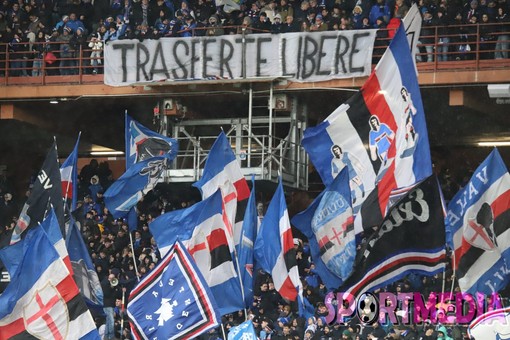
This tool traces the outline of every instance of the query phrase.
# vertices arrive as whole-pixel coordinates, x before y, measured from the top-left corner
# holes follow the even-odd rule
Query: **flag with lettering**
[[[205,164],[202,176],[193,186],[197,187],[201,191],[203,200],[212,195],[220,188],[223,196],[225,217],[227,220],[227,228],[234,237],[235,244],[239,244],[241,228],[247,201],[250,191],[247,182],[243,175],[238,161],[225,134],[222,130],[212,146]]]
[[[392,191],[399,189],[407,189],[431,174],[432,168],[426,123],[420,91],[409,46],[403,26],[400,25],[391,43],[369,78],[358,92],[339,107],[319,125],[305,130],[302,144],[325,184],[329,185],[344,167],[348,167],[353,208],[357,216],[355,222],[357,232],[361,232],[361,225],[366,229],[379,225],[386,214]]]
[[[306,210],[294,216],[291,223],[308,238],[313,262],[316,267],[317,272],[328,289],[337,289],[351,274],[356,254],[356,246],[350,192],[348,171],[345,167],[334,180],[310,205]]]
[[[222,212],[222,197],[219,189],[214,195],[188,208],[169,212],[158,217],[148,225],[162,255],[166,254],[170,248],[178,239],[182,241],[195,261],[216,299],[221,316],[244,308],[244,302],[239,278],[234,266],[234,246],[232,238],[228,234]]]
[[[61,180],[56,146],[56,142],[54,142],[47,155],[41,169],[38,173],[29,196],[23,207],[11,237],[11,244],[21,241],[21,235],[27,228],[32,227],[43,221],[52,206],[55,211],[59,225],[62,231],[64,227],[64,216],[62,192]]]
[[[255,340],[257,339],[257,335],[252,321],[251,320],[247,320],[239,325],[231,328],[228,334],[228,340]]]
[[[245,305],[246,309],[252,307],[253,297],[253,283],[254,256],[253,248],[257,233],[258,225],[258,217],[256,205],[255,186],[254,176],[252,176],[252,189],[248,200],[241,232],[240,243],[236,247],[238,255],[239,267],[239,272],[243,286]]]
[[[355,297],[360,297],[363,292],[372,291],[396,281],[409,274],[414,273],[420,275],[433,275],[444,270],[446,257],[445,246],[446,242],[445,237],[444,212],[437,178],[433,175],[424,180],[407,193],[404,197],[391,208],[383,222],[378,228],[368,239],[366,243],[359,252],[360,256],[356,260],[353,273],[337,291],[350,293]]]
[[[173,138],[167,137],[151,130],[134,120],[126,113],[125,116],[125,131],[126,169],[128,169],[134,164],[149,159],[149,158],[162,156],[166,157],[171,161],[177,156],[178,150],[178,141]]]
[[[78,287],[88,306],[92,308],[97,308],[103,306],[103,293],[98,275],[80,231],[73,218],[71,218],[68,231],[66,235],[66,245],[69,255],[69,257],[73,272],[73,277]]]
[[[47,339],[100,339],[93,319],[70,273],[49,239],[43,228],[35,227],[28,230],[24,238],[13,246],[3,248],[0,252],[8,252],[19,247],[23,250],[19,267],[11,277],[11,282],[0,297],[0,339],[26,339],[30,338]]]
[[[470,180],[463,189],[458,192],[448,204],[447,225],[451,238],[448,242],[454,251],[453,266],[461,290],[472,294],[477,292],[488,294],[502,290],[510,281],[510,175],[497,149],[494,149],[475,171]]]
[[[192,339],[209,330],[218,326],[221,320],[215,300],[204,278],[194,261],[182,243],[178,240],[150,273],[142,279],[130,293],[127,312],[131,322],[131,328],[136,339]],[[223,293],[228,296],[228,291]]]
[[[302,292],[302,287],[297,266],[296,253],[294,246],[293,237],[284,193],[281,178],[262,222],[255,243],[254,250],[255,260],[261,268],[272,276],[275,287],[282,297],[291,301],[295,301]]]
[[[168,166],[168,158],[163,156],[156,156],[134,164],[118,179],[108,188],[104,194],[104,201],[106,206],[112,214],[114,218],[120,218],[125,217],[134,206],[139,202],[142,197],[155,187],[162,178]]]
[[[74,211],[76,208],[77,200],[77,196],[78,178],[77,173],[78,149],[81,133],[78,136],[78,137],[72,152],[70,154],[60,167],[61,180],[62,186],[62,194],[65,202],[66,201],[70,200],[70,206],[69,204],[70,211]]]

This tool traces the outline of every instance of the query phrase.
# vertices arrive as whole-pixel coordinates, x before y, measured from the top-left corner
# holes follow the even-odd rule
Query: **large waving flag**
[[[379,225],[386,213],[391,192],[398,188],[408,188],[431,174],[432,170],[427,130],[419,86],[404,29],[401,25],[380,61],[360,91],[333,112],[327,119],[317,126],[306,129],[302,143],[325,184],[329,185],[343,167],[348,167],[353,205],[356,213],[362,203],[367,200],[361,211],[362,219],[356,218],[356,224],[368,228]]]
[[[166,157],[170,160],[172,160],[176,157],[178,150],[178,140],[164,136],[147,128],[126,114],[125,119],[126,168],[127,170],[134,164],[148,159],[154,157],[162,156]]]
[[[300,280],[297,264],[292,232],[291,228],[281,180],[270,203],[261,225],[256,240],[254,249],[255,259],[262,269],[271,275],[276,289],[281,296],[291,301],[295,301],[302,291],[302,286]]]
[[[255,181],[253,176],[252,179],[252,189],[248,200],[241,232],[240,242],[236,249],[237,249],[239,265],[239,272],[243,286],[245,304],[246,308],[250,308],[252,306],[253,298],[253,269],[255,268],[254,263],[254,253],[253,249],[257,233],[258,225],[258,217],[256,205],[255,186]]]
[[[61,179],[62,187],[62,193],[64,200],[71,200],[70,211],[74,211],[76,208],[77,200],[77,196],[78,178],[77,173],[78,149],[81,133],[80,133],[77,140],[73,150],[68,157],[63,163],[60,168]]]
[[[130,294],[127,311],[131,321],[131,328],[136,339],[192,339],[212,328],[217,327],[221,321],[215,301],[205,280],[185,247],[178,240],[152,271],[142,280],[136,286]],[[224,292],[226,296],[230,292]]]
[[[43,221],[52,206],[55,211],[60,228],[63,230],[64,226],[64,216],[61,181],[57,154],[56,143],[54,142],[48,153],[40,171],[37,176],[29,197],[23,207],[18,220],[11,237],[11,245],[20,241],[22,232],[28,228],[34,226]]]
[[[363,255],[358,259],[352,274],[338,291],[348,293],[359,298],[363,292],[374,290],[394,282],[411,273],[422,275],[433,275],[445,269],[445,237],[444,212],[438,183],[435,176],[430,176],[407,193],[399,202],[394,205],[381,225],[368,240],[363,249],[359,253]]]
[[[69,255],[70,262],[72,266],[73,274],[74,279],[78,287],[88,306],[92,308],[97,308],[103,306],[103,294],[100,282],[96,271],[87,248],[78,227],[71,218],[68,231],[66,235],[66,245]]]
[[[498,291],[506,286],[510,281],[508,270],[510,266],[510,175],[498,151],[494,149],[475,171],[471,179],[463,189],[457,193],[448,205],[447,224],[452,238],[449,242],[454,252],[453,265],[462,291],[471,293],[478,292],[488,294]]]
[[[217,138],[210,150],[201,179],[192,185],[200,190],[204,199],[212,195],[220,188],[223,196],[225,211],[225,217],[231,224],[226,226],[234,237],[236,245],[239,243],[240,235],[240,231],[246,207],[246,201],[250,194],[250,191],[246,180],[243,175],[239,164],[225,133],[222,131]]]
[[[49,240],[63,261],[68,271],[72,274],[72,268],[68,252],[55,214],[53,209],[50,209],[48,215],[39,225],[44,229]],[[10,245],[11,249],[7,252],[0,252],[0,259],[12,277],[18,269],[21,263],[25,249],[24,248],[30,243],[16,244]]]
[[[79,293],[78,289],[65,265],[48,238],[43,228],[35,227],[28,231],[25,238],[13,247],[3,248],[0,252],[8,252],[20,245],[23,250],[21,262],[16,272],[11,278],[11,282],[0,297],[0,339],[25,339],[29,338],[48,339],[100,339],[91,315]]]
[[[166,254],[175,242],[180,239],[193,257],[216,299],[221,316],[245,308],[239,278],[236,272],[233,261],[234,245],[232,239],[228,234],[222,212],[222,193],[218,190],[214,195],[188,208],[174,211],[161,215],[148,225],[157,243],[162,255]]]
[[[163,176],[167,168],[168,158],[161,156],[157,156],[134,164],[118,179],[108,188],[104,194],[105,205],[110,211],[114,218],[121,218],[126,216],[129,212],[140,200],[144,195],[154,188]]]
[[[302,232],[308,238],[313,262],[320,277],[328,289],[336,289],[348,278],[351,273],[356,253],[356,245],[350,194],[348,169],[344,168],[334,180],[312,203],[306,210],[293,217],[292,224]]]

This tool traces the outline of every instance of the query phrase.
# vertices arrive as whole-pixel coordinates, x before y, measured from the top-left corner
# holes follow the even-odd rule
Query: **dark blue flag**
[[[103,306],[103,294],[100,282],[95,268],[83,239],[79,230],[73,219],[71,218],[68,231],[66,237],[66,246],[69,254],[69,258],[72,266],[74,279],[88,306],[94,308]]]
[[[137,339],[191,339],[217,326],[221,320],[216,303],[209,288],[194,261],[180,241],[177,241],[153,270],[141,281],[137,285],[130,294],[127,311],[131,321],[131,329]]]
[[[126,155],[126,169],[129,169],[132,165],[154,157],[162,156],[172,160],[176,157],[178,150],[178,140],[164,136],[147,128],[133,119],[129,115],[125,114],[125,133]]]
[[[129,212],[147,192],[153,189],[162,177],[167,169],[168,159],[162,156],[151,158],[133,165],[116,181],[108,188],[104,195],[105,204],[115,219],[125,217]]]

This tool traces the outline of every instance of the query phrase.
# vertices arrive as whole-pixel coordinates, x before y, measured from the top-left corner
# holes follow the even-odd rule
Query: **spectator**
[[[100,39],[98,33],[93,33],[91,36],[90,41],[88,47],[92,50],[90,54],[91,66],[93,66],[92,74],[97,74],[99,73],[98,66],[102,64],[102,61],[103,43]]]
[[[480,50],[480,59],[491,59],[494,55],[496,37],[494,34],[497,28],[492,24],[488,14],[484,13],[482,16],[481,26],[480,24],[479,29],[480,44],[479,42]]]
[[[224,34],[224,30],[222,25],[219,21],[218,16],[216,15],[212,15],[208,20],[206,35],[209,36],[220,36]]]
[[[72,33],[76,33],[78,29],[81,29],[83,31],[85,31],[85,27],[83,23],[78,19],[77,18],[75,13],[70,13],[69,18],[69,20],[65,23],[64,28],[70,28],[70,29]]]
[[[294,17],[291,15],[287,15],[285,23],[282,25],[281,30],[282,33],[297,32],[299,32],[299,28],[296,23],[295,24]]]
[[[361,29],[363,25],[363,11],[361,6],[357,5],[358,6],[355,6],[352,12],[351,19],[352,24],[353,22],[353,28],[356,29]]]
[[[269,0],[268,4],[261,9],[262,12],[266,13],[268,20],[272,23],[274,22],[274,18],[278,12],[276,2],[276,0]]]
[[[421,59],[427,62],[433,62],[434,58],[435,29],[436,23],[431,12],[428,9],[424,11],[421,31],[420,36],[420,43],[424,45],[424,49],[426,50],[426,60]]]
[[[323,18],[321,14],[318,14],[315,19],[315,23],[314,24],[310,26],[310,31],[313,32],[318,32],[327,31],[328,29],[328,28],[327,24],[324,23]]]
[[[280,14],[276,14],[274,17],[274,21],[271,26],[271,33],[276,34],[282,33],[282,30],[283,26],[281,22],[281,18]]]
[[[288,0],[280,0],[280,4],[277,8],[278,12],[280,15],[282,20],[286,20],[286,19],[289,15],[293,17],[294,13],[294,9],[293,8],[288,2]]]
[[[497,32],[497,41],[495,47],[495,59],[508,59],[508,50],[510,46],[510,36],[508,33],[510,30],[510,19],[507,13],[507,10],[503,7],[498,7],[496,16],[495,21],[499,24],[496,28]]]
[[[32,47],[33,56],[32,71],[32,76],[39,76],[43,75],[42,69],[46,47],[46,39],[45,35],[43,31],[39,31],[36,36],[35,42]]]
[[[258,19],[253,25],[254,30],[255,28],[255,33],[265,33],[270,32],[272,23],[271,22],[268,18],[265,12],[260,12],[260,14]]]
[[[446,13],[444,8],[439,8],[437,12],[437,16],[436,23],[439,27],[438,28],[438,39],[437,44],[438,48],[437,55],[439,61],[448,61],[449,57],[448,53],[450,46],[450,39],[448,27],[449,23]]]
[[[102,281],[101,285],[103,292],[103,301],[104,307],[103,309],[106,316],[105,333],[104,340],[112,340],[115,338],[114,327],[114,309],[116,305],[115,303],[117,299],[121,299],[121,293],[120,289],[118,285],[114,285],[114,280],[118,279],[114,273],[110,273],[107,278]]]
[[[391,16],[391,12],[389,8],[384,2],[384,0],[377,0],[377,3],[372,6],[370,10],[369,17],[370,23],[375,26],[374,27],[379,28],[379,25],[376,27],[377,21],[380,18],[382,18],[385,25],[388,23]]]

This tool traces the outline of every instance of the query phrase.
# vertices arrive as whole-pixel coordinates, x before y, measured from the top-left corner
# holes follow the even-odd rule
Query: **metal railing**
[[[510,67],[510,24],[489,24],[435,26],[427,27],[423,30],[419,40],[418,67],[419,72],[434,72],[450,70],[477,70]],[[102,75],[104,66],[103,57],[91,56],[93,50],[88,45],[88,40],[85,45],[72,46],[67,42],[23,42],[11,44],[0,44],[0,85],[43,85],[53,83],[68,83],[72,84],[95,83],[103,83]],[[373,54],[373,64],[375,64],[388,46],[393,30],[381,30],[379,36],[388,36],[376,39]],[[68,45],[70,56],[64,56],[61,52],[63,45]],[[194,36],[199,29],[194,29],[192,33]],[[34,52],[35,49],[44,52]],[[244,27],[239,26],[239,31]]]
[[[280,175],[284,183],[293,187],[308,188],[308,171],[306,159],[300,159],[303,152],[301,145],[295,144],[287,140],[267,135],[242,136],[244,137],[229,136],[230,144],[245,176],[255,175],[257,180],[269,180],[276,181]],[[210,148],[218,136],[203,136],[190,138],[186,137],[178,138],[181,148],[169,171],[168,176],[169,181],[178,182],[187,182],[196,181],[201,177],[207,158],[210,154]],[[236,143],[241,143],[240,152],[236,153]],[[248,153],[248,143],[252,144]]]

